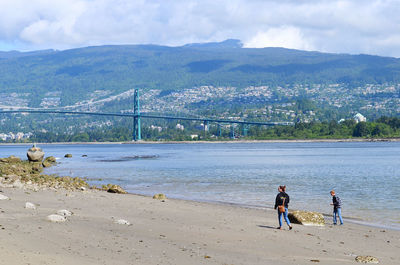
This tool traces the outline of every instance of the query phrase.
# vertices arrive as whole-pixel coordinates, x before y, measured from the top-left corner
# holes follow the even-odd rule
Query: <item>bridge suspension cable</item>
[[[198,121],[203,122],[205,130],[206,128],[206,124],[213,123],[218,123],[218,127],[220,132],[220,124],[238,124],[244,126],[243,131],[247,133],[247,125],[269,126],[284,125],[293,125],[293,122],[256,122],[248,121],[232,120],[222,119],[200,118],[181,117],[175,116],[168,116],[145,114],[140,114],[139,98],[139,94],[138,89],[135,89],[134,94],[134,106],[133,113],[106,113],[96,112],[74,111],[70,111],[51,109],[26,109],[4,110],[0,110],[0,114],[13,113],[25,113],[58,114],[84,115],[103,116],[128,117],[133,118],[133,140],[136,141],[141,140],[141,118],[160,119],[173,120],[194,121]],[[231,131],[231,137],[235,134]],[[230,128],[233,130],[233,127]]]

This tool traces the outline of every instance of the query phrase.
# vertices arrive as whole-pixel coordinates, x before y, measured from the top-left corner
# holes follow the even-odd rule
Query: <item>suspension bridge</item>
[[[120,117],[124,117],[133,118],[133,136],[132,134],[133,141],[138,141],[142,139],[141,134],[141,118],[160,119],[171,120],[192,121],[196,121],[203,122],[204,132],[205,134],[210,123],[217,123],[218,127],[218,136],[222,135],[221,134],[221,124],[226,124],[230,125],[230,134],[231,138],[235,138],[235,131],[233,125],[237,124],[242,126],[243,133],[242,131],[243,136],[247,136],[247,127],[251,125],[262,126],[289,125],[293,125],[293,122],[258,122],[234,120],[223,119],[207,118],[198,118],[186,117],[168,116],[144,114],[140,113],[139,93],[138,89],[134,89],[134,106],[133,113],[108,113],[94,112],[74,111],[51,109],[28,109],[4,110],[0,110],[0,114],[13,113],[29,113],[60,114],[64,115],[68,114],[79,115],[106,116]]]

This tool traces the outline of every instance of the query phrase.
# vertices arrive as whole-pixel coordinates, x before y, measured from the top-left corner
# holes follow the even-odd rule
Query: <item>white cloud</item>
[[[245,42],[245,47],[257,48],[270,47],[283,47],[296,49],[307,50],[313,50],[314,48],[310,41],[306,40],[303,35],[300,29],[293,27],[282,26],[278,28],[271,28],[265,31],[259,32],[253,37],[249,40]]]
[[[0,0],[0,47],[13,47],[27,50],[49,48],[62,49],[92,45],[113,44],[128,44],[149,43],[171,45],[182,45],[189,42],[219,41],[229,38],[240,38],[247,47],[280,46],[290,48],[333,52],[360,53],[368,53],[400,57],[399,39],[400,35],[400,2],[396,0],[340,0],[336,1],[326,0],[201,0],[56,0]]]

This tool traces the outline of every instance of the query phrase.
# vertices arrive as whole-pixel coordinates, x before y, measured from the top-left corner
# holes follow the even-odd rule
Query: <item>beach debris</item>
[[[29,150],[28,148],[27,156],[29,161],[34,162],[42,162],[43,158],[45,154],[42,150],[41,148],[35,146],[37,145],[35,143]]]
[[[309,261],[317,263],[321,261],[317,259],[312,259]]]
[[[63,216],[67,217],[65,216],[72,216],[73,213],[71,211],[64,209],[57,211],[57,215]]]
[[[103,184],[102,189],[110,193],[116,193],[123,194],[127,194],[127,193],[123,188],[118,185],[112,184],[106,184],[108,185],[104,185]]]
[[[156,193],[153,197],[153,199],[164,200],[166,199],[166,195],[161,193],[157,194]]]
[[[2,194],[0,194],[0,200],[9,200],[9,197],[6,196]]]
[[[83,154],[82,157],[87,157],[87,155],[85,154]]]
[[[205,255],[204,258],[206,259],[210,259],[211,257],[212,256]]]
[[[14,163],[21,162],[21,159],[19,157],[15,157],[14,155],[9,156],[11,157],[5,158],[0,158],[0,162],[7,163]]]
[[[79,188],[81,191],[86,191],[86,187],[83,187],[83,186]]]
[[[379,261],[376,257],[370,256],[358,256],[354,259],[358,262],[363,263],[371,263],[375,264],[379,263]]]
[[[56,163],[56,158],[52,156],[48,156],[50,157],[46,157],[42,163],[42,166],[45,167],[49,167]]]
[[[72,156],[72,154],[65,154],[64,157],[67,158],[71,158]]]
[[[48,216],[47,215],[47,220],[51,222],[59,223],[60,222],[65,222],[67,220],[65,216],[62,216],[57,214],[53,214]]]
[[[290,211],[288,215],[290,222],[307,226],[323,226],[325,225],[325,221],[323,216],[321,213],[315,212],[306,211],[302,211],[296,210],[298,211]]]
[[[122,219],[117,219],[119,220],[114,220],[114,223],[122,225],[131,225],[129,221]]]
[[[36,210],[34,209],[36,209],[36,205],[30,202],[26,202],[25,204],[25,208],[28,209]]]

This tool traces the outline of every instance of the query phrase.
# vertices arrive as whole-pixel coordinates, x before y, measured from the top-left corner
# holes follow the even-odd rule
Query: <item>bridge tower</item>
[[[248,129],[247,124],[242,124],[242,135],[243,137],[247,136]]]
[[[208,120],[204,120],[203,126],[204,126],[203,130],[204,128],[204,137],[205,139],[207,135],[207,131],[209,130],[209,121]]]
[[[133,131],[133,139],[134,141],[138,141],[141,140],[141,132],[140,113],[139,97],[139,93],[138,89],[135,89],[134,92],[134,112]]]
[[[230,126],[230,137],[231,139],[235,139],[235,134],[234,125],[233,122]]]
[[[221,125],[222,124],[218,123],[217,132],[217,136],[220,137],[222,136],[221,129]]]

